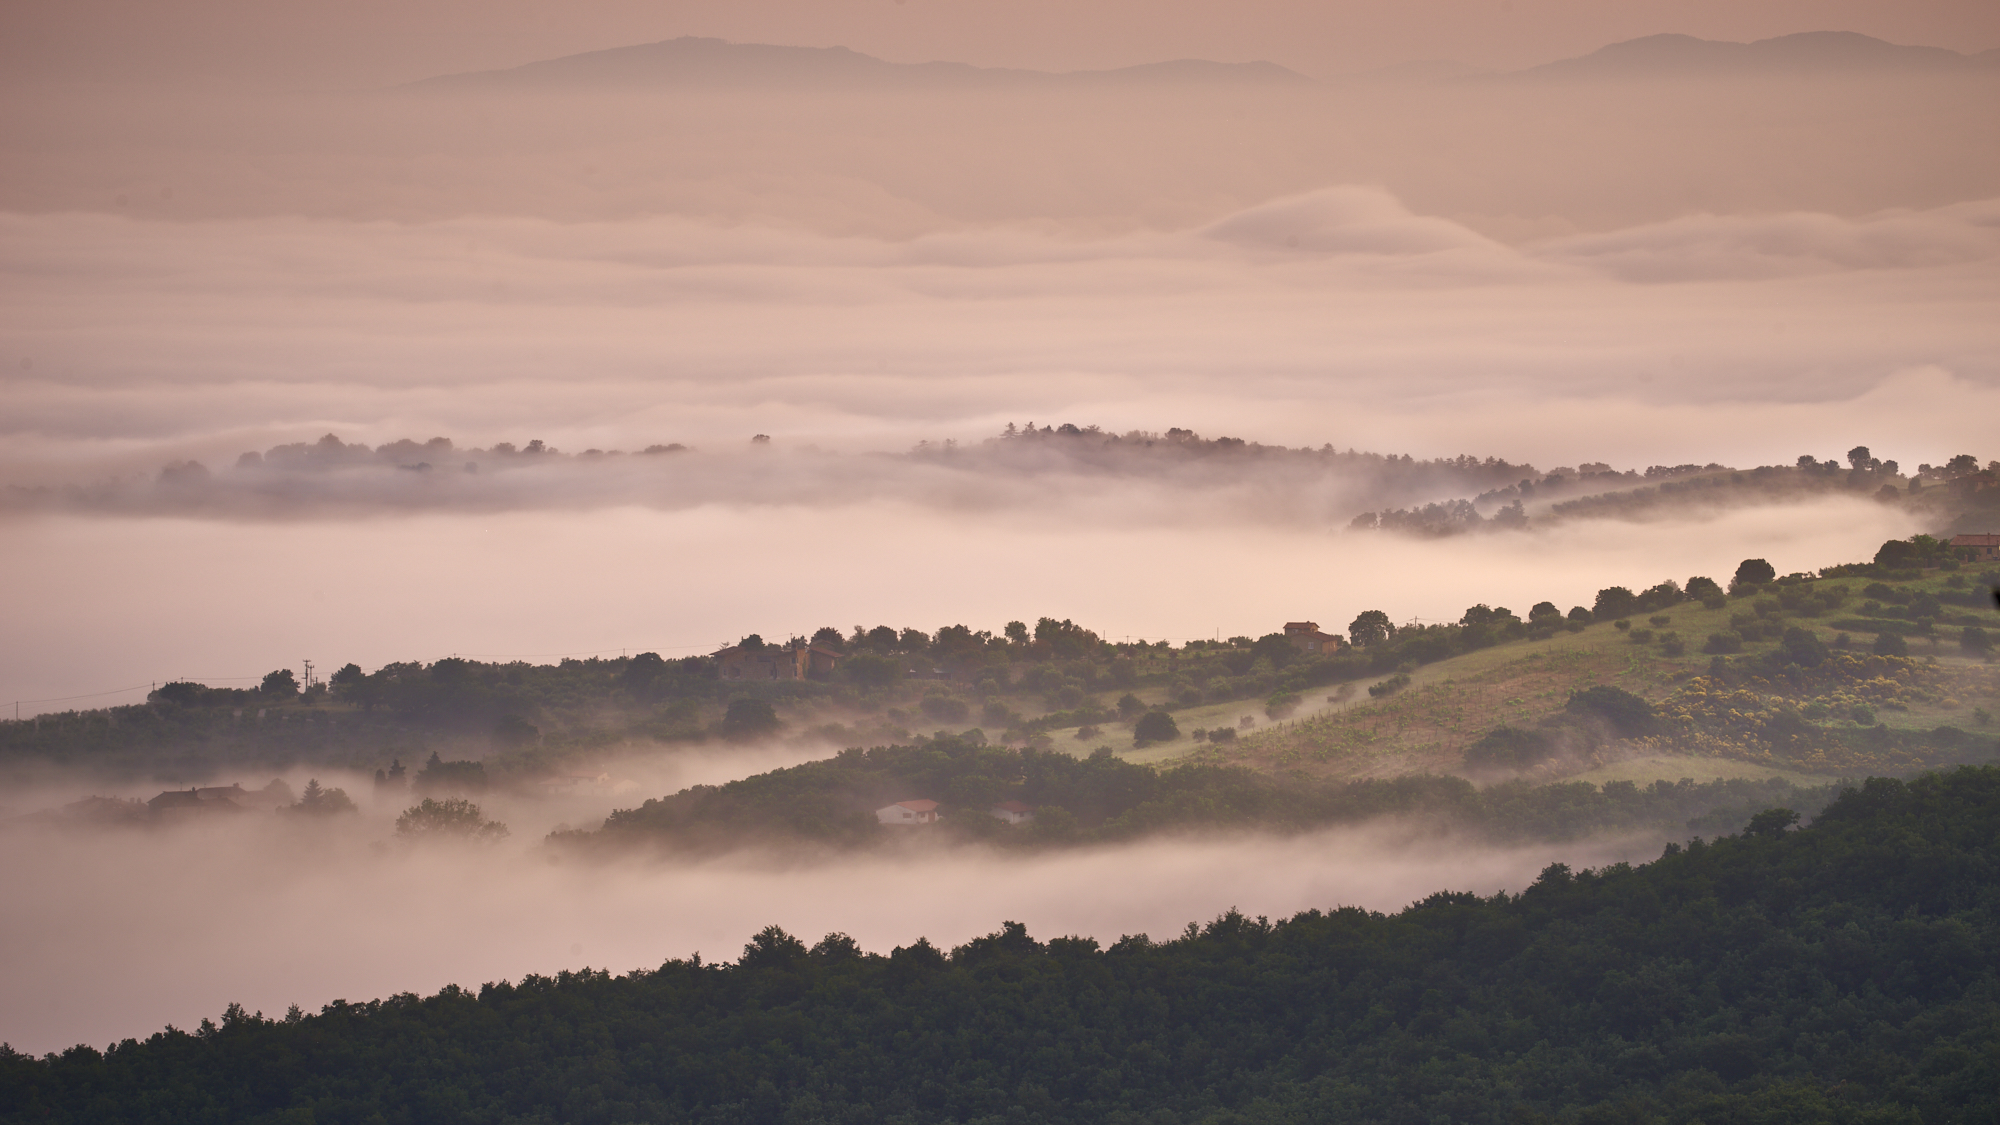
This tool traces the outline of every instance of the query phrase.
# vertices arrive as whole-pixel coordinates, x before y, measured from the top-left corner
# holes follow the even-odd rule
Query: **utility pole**
[[[313,685],[313,665],[311,660],[303,660],[305,682],[303,686],[303,690],[309,690]]]

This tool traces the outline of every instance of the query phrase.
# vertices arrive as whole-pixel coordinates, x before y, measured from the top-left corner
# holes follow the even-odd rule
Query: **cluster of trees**
[[[1523,505],[1530,503],[1550,504],[1548,516],[1534,519],[1639,518],[1681,509],[1780,502],[1833,492],[1873,492],[1880,500],[1915,500],[1927,481],[1951,484],[1947,506],[1991,505],[2000,494],[2000,462],[1991,462],[1982,470],[1977,456],[1958,454],[1942,466],[1923,465],[1906,478],[1897,462],[1874,457],[1867,446],[1856,446],[1842,459],[1802,455],[1790,466],[1776,465],[1738,471],[1719,464],[1648,467],[1644,473],[1612,471],[1608,465],[1586,464],[1579,470],[1560,468],[1482,492],[1473,498],[1432,501],[1418,506],[1362,512],[1349,523],[1350,529],[1391,530],[1427,536],[1453,535],[1475,530],[1528,528],[1531,521]]]
[[[506,838],[509,832],[505,824],[486,818],[480,806],[464,798],[426,799],[400,814],[394,826],[398,837],[410,841],[461,840],[477,842],[494,842]]]
[[[947,951],[920,940],[878,955],[835,933],[810,946],[773,925],[754,935],[734,962],[677,960],[619,977],[591,970],[292,1012],[274,1020],[232,1005],[218,1022],[35,1059],[0,1048],[0,1117],[35,1122],[250,1121],[1017,1121],[1023,1124],[1324,1121],[1595,1122],[1922,1122],[1945,1125],[1991,1121],[2000,1072],[2000,939],[1992,876],[2000,862],[2000,770],[1986,768],[1850,788],[1803,830],[1793,809],[1768,808],[1739,836],[1672,846],[1654,863],[1579,871],[1553,863],[1521,894],[1436,892],[1392,916],[1344,907],[1272,921],[1231,911],[1171,938],[1034,937],[1015,922]]]
[[[1419,775],[1391,780],[1336,781],[1282,780],[1242,767],[1188,764],[1158,770],[1119,759],[1103,748],[1084,758],[990,745],[977,737],[938,736],[903,745],[847,750],[831,758],[714,786],[697,786],[612,814],[597,831],[560,831],[549,838],[557,850],[587,852],[647,847],[697,851],[808,843],[853,847],[875,846],[906,837],[878,825],[872,811],[901,799],[939,800],[944,821],[929,837],[1035,847],[1121,840],[1177,830],[1253,828],[1291,832],[1391,815],[1431,818],[1490,839],[1569,839],[1601,831],[1679,831],[1693,819],[1715,818],[1731,829],[1772,800],[1815,809],[1832,793],[1794,788],[1784,781],[1659,784],[1643,789],[1630,783],[1478,786],[1460,778]],[[1593,689],[1574,704],[1579,722],[1651,723],[1649,705],[1611,689]],[[987,810],[1008,799],[1034,806],[1037,819],[1018,828],[993,819]]]

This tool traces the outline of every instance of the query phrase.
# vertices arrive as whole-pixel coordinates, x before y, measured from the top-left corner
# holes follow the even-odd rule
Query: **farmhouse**
[[[897,803],[875,810],[880,825],[910,826],[936,823],[938,802],[927,799],[916,799]]]
[[[1303,653],[1309,655],[1330,655],[1336,653],[1346,642],[1339,636],[1322,632],[1315,621],[1286,622],[1283,627],[1284,635]]]
[[[1987,561],[2000,560],[2000,534],[1965,534],[1956,536],[1949,543],[1955,554],[1977,561]]]
[[[825,677],[837,667],[842,654],[817,646],[783,647],[775,645],[764,645],[754,650],[738,645],[719,650],[711,655],[717,663],[720,678],[727,680],[797,680]]]
[[[1019,824],[1034,820],[1034,814],[1031,807],[1017,800],[1009,800],[996,805],[989,810],[989,814],[1010,824]]]
[[[227,786],[193,787],[187,790],[165,791],[145,803],[154,818],[175,818],[213,813],[246,811],[252,809],[274,809],[292,802],[292,793],[282,780],[276,779],[260,790],[245,790],[238,782]]]

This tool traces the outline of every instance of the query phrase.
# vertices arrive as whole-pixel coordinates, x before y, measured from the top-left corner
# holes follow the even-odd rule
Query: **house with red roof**
[[[1284,635],[1305,655],[1330,655],[1336,653],[1347,642],[1338,635],[1323,633],[1315,621],[1286,622],[1283,626]]]
[[[1989,561],[2000,560],[2000,534],[1965,534],[1956,536],[1951,540],[1949,546],[1961,557],[1967,557],[1968,552],[1974,561]]]
[[[1031,807],[1017,800],[1009,800],[993,806],[989,811],[989,815],[1008,823],[1017,825],[1034,820],[1034,814]]]

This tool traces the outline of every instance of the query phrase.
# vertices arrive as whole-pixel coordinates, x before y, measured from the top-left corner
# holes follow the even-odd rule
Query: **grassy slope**
[[[1202,744],[1189,739],[1134,750],[1125,731],[1108,725],[1099,738],[1078,741],[1073,730],[1052,731],[1056,747],[1077,754],[1105,744],[1127,760],[1156,763],[1185,759],[1239,764],[1267,770],[1337,777],[1389,777],[1419,771],[1458,773],[1466,746],[1497,725],[1528,726],[1562,709],[1572,690],[1609,683],[1658,703],[1708,666],[1711,658],[1699,650],[1709,634],[1729,629],[1731,614],[1751,612],[1751,599],[1737,597],[1715,611],[1690,601],[1665,612],[1671,623],[1655,628],[1640,616],[1635,627],[1678,632],[1688,645],[1684,656],[1668,657],[1657,643],[1639,645],[1607,623],[1540,641],[1518,640],[1415,669],[1410,688],[1380,701],[1359,688],[1336,702],[1314,694],[1311,707],[1282,724],[1265,724],[1258,702],[1238,701],[1176,710],[1181,731],[1232,724],[1240,714],[1256,714],[1259,727],[1232,744]],[[1990,735],[1997,727],[1976,725],[1973,709],[2000,712],[1992,668],[1962,658],[1953,642],[1912,638],[1911,656],[1935,659],[1959,688],[1936,703],[1916,702],[1906,711],[1880,709],[1877,719],[1893,729],[1928,729],[1944,723]],[[1783,776],[1802,782],[1826,779],[1822,773],[1747,762],[1652,754],[1621,760],[1571,762],[1555,771],[1594,781]],[[1811,618],[1784,614],[1785,624],[1810,628],[1830,643],[1837,633],[1828,622],[1856,615],[1865,579],[1836,579],[1852,591],[1849,606]],[[1942,573],[1895,585],[1911,590],[1945,590]],[[1748,643],[1746,655],[1776,648],[1775,640]],[[1854,640],[1865,647],[1873,635],[1854,633]]]

